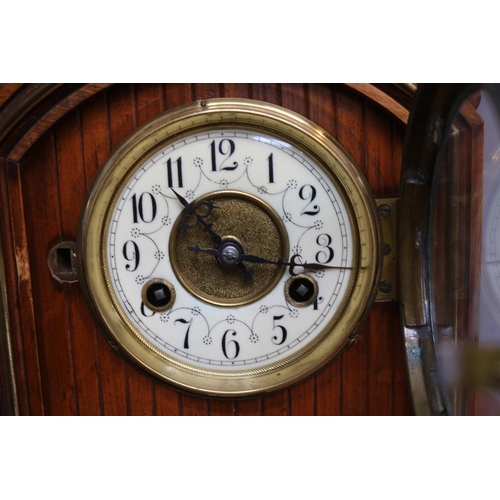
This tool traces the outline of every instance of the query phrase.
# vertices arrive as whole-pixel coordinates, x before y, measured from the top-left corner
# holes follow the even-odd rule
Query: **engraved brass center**
[[[203,248],[217,248],[216,244],[200,223],[196,225],[195,215],[183,211],[173,225],[169,246],[170,257],[175,274],[182,285],[193,295],[211,304],[221,306],[242,306],[259,299],[274,289],[283,275],[285,269],[273,264],[262,264],[243,262],[246,268],[252,272],[253,276],[251,280],[244,277],[241,268],[223,266],[214,255],[193,252],[187,247],[198,245]],[[222,237],[223,241],[229,238],[239,243],[246,253],[274,261],[281,259],[287,261],[289,254],[289,245],[287,233],[282,221],[272,207],[257,197],[238,191],[218,191],[209,193],[198,199],[192,205],[202,213],[205,207],[201,202],[210,200],[217,206],[205,218],[206,223],[212,224],[212,230]],[[189,226],[195,226],[183,232],[181,228],[181,221],[184,216]]]

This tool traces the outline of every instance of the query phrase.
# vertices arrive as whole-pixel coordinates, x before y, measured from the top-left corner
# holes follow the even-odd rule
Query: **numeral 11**
[[[182,161],[180,156],[176,161],[177,167],[177,177],[178,182],[176,187],[183,187],[182,166]],[[171,187],[170,188],[174,187],[173,179],[172,162],[170,158],[167,161],[167,165],[168,187]]]

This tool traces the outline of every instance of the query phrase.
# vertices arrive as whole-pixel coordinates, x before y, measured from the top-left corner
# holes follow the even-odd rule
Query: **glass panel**
[[[490,377],[485,384],[479,380],[485,373],[479,375],[478,366],[483,364],[484,354],[491,355],[493,346],[500,346],[500,127],[497,113],[490,95],[484,91],[469,97],[462,105],[453,122],[452,128],[446,139],[446,147],[435,172],[431,202],[431,219],[429,260],[430,264],[430,307],[439,378],[447,413],[461,415],[500,414],[500,391],[494,388],[494,380]]]

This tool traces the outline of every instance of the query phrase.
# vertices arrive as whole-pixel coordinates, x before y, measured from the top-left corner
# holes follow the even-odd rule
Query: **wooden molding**
[[[345,84],[349,87],[357,91],[373,101],[391,113],[405,125],[408,123],[409,114],[409,110],[404,107],[397,101],[382,91],[370,84],[365,84]]]
[[[0,155],[12,161],[19,162],[27,151],[41,136],[47,130],[68,112],[84,101],[111,85],[105,83],[80,85],[68,84],[33,84],[27,85],[2,108],[0,108]]]

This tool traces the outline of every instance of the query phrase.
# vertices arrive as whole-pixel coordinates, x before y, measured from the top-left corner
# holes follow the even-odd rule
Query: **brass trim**
[[[305,274],[299,274],[288,279],[284,286],[285,298],[287,302],[296,307],[300,308],[304,308],[309,306],[314,303],[318,296],[319,288],[316,280],[312,276]],[[313,286],[314,292],[312,297],[308,301],[304,302],[298,302],[291,297],[290,292],[290,287],[293,282],[298,279],[305,279],[309,281]]]
[[[188,104],[161,115],[139,128],[114,151],[96,178],[83,208],[78,237],[82,288],[94,316],[106,335],[132,360],[142,369],[182,390],[207,396],[230,397],[247,397],[266,393],[287,387],[309,376],[330,361],[352,342],[367,317],[375,298],[381,270],[381,229],[373,196],[370,188],[359,168],[345,150],[321,128],[296,113],[268,103],[243,99],[215,99]],[[113,206],[114,197],[132,175],[133,166],[164,144],[203,129],[224,127],[256,129],[287,141],[313,158],[336,185],[349,213],[355,244],[354,261],[357,271],[353,272],[349,289],[332,321],[324,327],[321,334],[294,355],[266,367],[236,372],[202,370],[182,363],[152,348],[150,343],[132,328],[117,306],[110,289],[110,284],[103,269],[107,266],[105,253],[107,226]]]
[[[142,289],[141,297],[144,304],[147,307],[152,311],[161,313],[166,311],[172,308],[174,304],[176,299],[176,295],[175,288],[168,280],[158,278],[154,278],[145,283]],[[160,307],[153,306],[150,302],[147,297],[147,291],[148,287],[156,283],[160,283],[165,285],[169,290],[171,294],[171,298],[167,305]]]
[[[398,282],[398,239],[397,235],[398,223],[398,214],[399,200],[396,198],[385,198],[376,200],[382,228],[383,238],[383,266],[376,301],[393,300],[398,300],[399,296],[399,287],[401,286]]]

